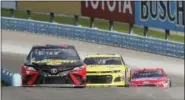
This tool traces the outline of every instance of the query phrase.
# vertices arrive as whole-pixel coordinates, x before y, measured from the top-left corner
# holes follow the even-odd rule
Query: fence
[[[184,44],[182,43],[174,42],[163,40],[151,38],[126,34],[120,33],[118,32],[104,31],[96,29],[88,28],[84,28],[76,26],[72,26],[68,25],[53,23],[45,22],[30,20],[20,19],[14,18],[2,17],[2,28],[20,31],[26,31],[41,34],[56,36],[69,38],[72,39],[82,40],[83,41],[96,43],[126,48],[138,50],[153,53],[159,54],[176,57],[180,58],[184,58]]]

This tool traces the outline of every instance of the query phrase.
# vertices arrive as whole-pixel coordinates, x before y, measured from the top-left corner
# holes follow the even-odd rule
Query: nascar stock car
[[[27,56],[25,63],[21,65],[22,83],[23,86],[63,86],[76,87],[80,86],[84,87],[85,86],[86,76],[86,66],[81,59],[78,54],[77,51],[73,45],[69,45],[63,44],[61,45],[45,45],[33,46],[31,50]]]
[[[131,87],[161,87],[159,88],[171,87],[171,81],[168,77],[164,70],[161,68],[139,68],[141,69],[137,68],[139,69],[133,69],[133,71],[131,75],[130,82],[131,83],[129,83]]]
[[[85,57],[84,62],[87,66],[87,73],[86,86],[105,86],[116,86],[123,87],[128,85],[127,82],[128,84],[127,80],[130,74],[128,73],[130,73],[129,69],[125,64],[124,60],[123,60],[121,55],[115,54],[96,54],[94,55],[89,55]]]

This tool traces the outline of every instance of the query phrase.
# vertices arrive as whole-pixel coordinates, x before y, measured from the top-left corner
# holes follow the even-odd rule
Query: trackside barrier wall
[[[96,29],[81,27],[54,23],[38,21],[23,19],[11,18],[7,17],[3,17],[1,18],[2,22],[2,28],[5,29],[15,30],[19,31],[23,31],[32,32],[38,34],[42,34],[54,36],[65,37],[67,38],[80,40],[84,41],[97,43],[114,46],[121,47],[138,50],[153,53],[159,54],[176,57],[180,58],[184,58],[184,44],[182,43],[163,40],[147,37],[133,35],[121,33],[119,32],[107,31]]]
[[[1,68],[1,81],[3,81],[9,85],[14,86],[21,86],[22,82],[21,84],[22,81],[21,80],[21,75],[18,73],[13,73],[7,70],[8,69]]]

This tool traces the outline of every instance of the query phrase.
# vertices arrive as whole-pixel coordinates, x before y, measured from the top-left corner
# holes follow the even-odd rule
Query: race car
[[[161,87],[159,88],[171,87],[171,81],[168,77],[166,73],[165,74],[164,69],[160,68],[140,68],[142,69],[137,68],[139,69],[134,69],[131,75],[130,82],[130,86],[133,87]]]
[[[86,86],[95,87],[103,86],[104,87],[111,86],[115,86],[122,87],[127,86],[127,78],[130,76],[128,68],[129,69],[126,65],[121,55],[117,54],[95,54],[93,55],[89,55],[85,57],[84,62],[87,66],[87,73]]]
[[[33,46],[28,55],[27,56],[26,61],[21,65],[22,83],[23,86],[44,86],[69,87],[85,87],[86,75],[86,66],[81,59],[77,51],[73,45],[62,44],[56,45],[52,45],[49,44],[45,45],[41,45]]]

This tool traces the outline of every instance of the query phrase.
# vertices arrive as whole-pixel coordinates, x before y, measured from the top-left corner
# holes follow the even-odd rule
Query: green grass
[[[64,24],[72,24],[70,25],[74,24],[74,22],[73,18],[69,17],[61,16],[55,16],[55,22],[61,23]],[[109,23],[108,25],[109,21],[107,20],[100,20],[102,21],[95,19],[94,25],[96,25],[94,26],[100,29],[107,30],[109,29]],[[114,25],[114,30],[117,31],[127,33],[129,30],[129,24],[119,23],[115,22]],[[149,37],[159,38],[160,39],[164,39],[165,35],[165,33],[163,32],[161,32],[149,29],[148,34]],[[49,22],[49,16],[47,15],[41,14],[31,13],[31,18],[35,20],[45,21]],[[26,11],[15,11],[15,13],[14,17],[26,19],[28,17],[26,13]],[[184,36],[172,35],[170,37],[169,35],[169,40],[180,42],[183,42],[184,44]],[[89,27],[89,21],[90,23],[89,19],[79,18],[79,23],[82,27],[83,26]],[[143,36],[143,31],[144,31],[142,27],[140,27],[134,26],[134,32],[135,34]],[[9,10],[5,9],[2,9],[2,14],[0,15],[10,17],[10,15]]]

